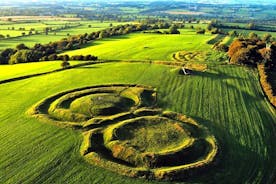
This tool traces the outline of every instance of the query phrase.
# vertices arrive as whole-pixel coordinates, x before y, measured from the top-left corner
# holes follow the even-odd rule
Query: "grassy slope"
[[[12,65],[1,65],[0,70],[0,80],[3,80],[18,77],[27,75],[40,73],[49,71],[61,68],[61,61],[48,61],[50,62],[46,62],[28,63]],[[72,65],[80,63],[81,62],[74,61],[70,61],[71,66]]]
[[[192,117],[206,126],[215,134],[223,148],[221,161],[216,169],[202,178],[202,181],[219,183],[223,181],[230,183],[266,183],[275,171],[276,165],[275,155],[276,144],[274,140],[276,139],[275,124],[276,120],[275,111],[271,111],[270,107],[262,95],[257,76],[251,71],[241,67],[233,66],[218,66],[204,73],[199,73],[189,76],[179,76],[168,67],[159,65],[120,63],[108,63],[79,68],[1,85],[0,96],[0,147],[0,183],[100,183],[147,183],[143,180],[137,180],[121,176],[97,167],[87,164],[79,154],[79,149],[82,139],[80,132],[75,132],[69,129],[63,129],[40,122],[25,115],[26,110],[35,103],[43,98],[58,92],[83,86],[110,83],[136,83],[157,86],[159,103],[161,107],[183,113]]]
[[[101,59],[105,59],[136,60],[142,59],[143,60],[171,60],[172,54],[180,50],[187,50],[191,51],[204,50],[210,50],[210,46],[209,46],[204,43],[212,37],[209,35],[196,35],[195,32],[188,29],[181,30],[181,35],[164,35],[160,36],[159,34],[148,34],[138,33],[99,40],[91,43],[87,46],[81,49],[65,52],[64,54],[74,55],[83,54],[92,54],[97,56]]]

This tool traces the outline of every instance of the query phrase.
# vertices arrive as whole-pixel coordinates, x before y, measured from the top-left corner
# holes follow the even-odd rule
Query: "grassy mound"
[[[113,94],[103,93],[101,94],[97,94],[85,96],[75,100],[71,103],[70,108],[72,112],[84,114],[91,117],[97,116],[101,116],[117,114],[118,113],[127,111],[134,105],[134,101],[133,100],[126,97],[123,97],[117,94]]]
[[[121,121],[115,121],[114,124],[105,128],[101,128],[84,133],[84,141],[81,152],[89,162],[114,171],[127,176],[161,180],[176,180],[185,178],[191,175],[195,175],[209,167],[214,161],[218,151],[217,143],[215,139],[206,128],[187,117],[177,113],[171,112],[158,112],[153,116],[147,116],[135,117]]]
[[[201,169],[213,162],[217,152],[217,146],[215,138],[211,135],[208,130],[192,120],[183,115],[172,112],[165,112],[160,109],[154,107],[157,99],[155,90],[148,86],[120,84],[117,85],[109,85],[95,86],[75,89],[70,91],[62,92],[47,98],[35,105],[29,110],[30,114],[44,121],[64,126],[77,127],[85,131],[83,144],[81,150],[81,154],[91,163],[111,170],[127,176],[148,178],[164,180],[173,180],[186,177],[191,173],[195,173],[194,170]]]
[[[197,62],[203,62],[205,60],[206,56],[204,52],[196,52],[184,51],[180,51],[178,52],[174,55],[174,59],[178,61],[186,62],[190,61]]]
[[[85,125],[90,124],[96,120],[103,120],[110,117],[109,116],[130,111],[134,111],[138,108],[145,106],[154,106],[156,99],[156,97],[154,89],[146,86],[126,85],[104,85],[100,86],[87,87],[76,89],[70,91],[62,92],[42,100],[31,108],[28,112],[31,115],[33,115],[47,122],[53,123],[58,125],[67,126],[79,127]]]

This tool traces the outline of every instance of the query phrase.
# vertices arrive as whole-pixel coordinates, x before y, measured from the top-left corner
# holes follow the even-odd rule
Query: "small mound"
[[[165,118],[158,117],[154,117],[147,116],[149,117],[144,117],[138,118],[123,122],[124,124],[119,127],[115,126],[116,128],[112,135],[114,141],[115,137],[117,140],[122,141],[122,144],[126,144],[135,148],[142,152],[159,152],[165,150],[173,149],[179,146],[189,138],[189,136],[185,130],[180,124],[176,122],[172,122]],[[169,143],[173,142],[174,144]]]
[[[195,121],[180,114],[169,112],[159,112],[157,110],[155,115],[136,117],[116,121],[113,125],[88,132],[84,134],[86,142],[83,146],[82,153],[90,163],[95,164],[127,176],[163,180],[174,180],[183,179],[191,175],[196,175],[200,171],[207,169],[214,160],[218,150],[217,144],[215,139],[206,128],[200,125]]]
[[[101,116],[113,115],[121,112],[125,112],[130,110],[130,109],[135,103],[132,99],[125,97],[123,97],[117,94],[112,94],[104,93],[102,94],[95,94],[82,97],[75,100],[71,103],[70,108],[72,112],[84,114],[90,117]]]
[[[174,53],[174,58],[176,61],[187,62],[204,62],[204,61],[206,57],[205,53],[201,52],[194,52],[184,51],[180,51],[175,54]]]

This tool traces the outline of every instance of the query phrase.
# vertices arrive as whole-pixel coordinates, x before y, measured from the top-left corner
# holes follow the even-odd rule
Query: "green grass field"
[[[2,65],[0,68],[0,80],[4,80],[17,77],[39,73],[47,72],[52,70],[59,69],[61,66],[61,61],[48,61],[50,62],[46,62],[40,63],[42,62],[32,63],[28,63],[13,65]],[[72,65],[80,63],[81,62],[74,61],[70,61],[71,66]]]
[[[156,87],[158,92],[158,103],[160,107],[188,115],[209,128],[210,132],[218,139],[221,150],[220,160],[217,166],[199,178],[187,180],[195,182],[216,182],[227,181],[227,183],[272,183],[276,160],[274,155],[276,146],[275,139],[275,112],[264,98],[260,88],[257,75],[251,70],[242,67],[223,65],[210,68],[205,72],[196,72],[190,76],[178,75],[174,69],[161,65],[130,63],[107,63],[78,68],[1,85],[0,126],[0,163],[0,183],[109,183],[156,183],[139,179],[133,179],[119,175],[98,167],[89,164],[85,162],[79,151],[82,140],[81,132],[65,129],[42,123],[36,119],[26,115],[26,111],[34,104],[40,100],[53,94],[66,90],[87,86],[103,84],[121,83],[150,85]],[[32,71],[31,67],[24,72]],[[19,64],[13,67],[21,67]]]
[[[257,73],[254,69],[222,63],[217,60],[221,53],[215,52],[211,49],[212,45],[206,43],[216,36],[210,34],[198,35],[192,29],[181,29],[181,35],[165,35],[136,33],[94,41],[77,50],[69,51],[61,54],[76,55],[80,54],[85,55],[90,54],[98,56],[101,60],[110,60],[114,62],[89,65],[53,73],[0,84],[0,183],[116,183],[120,184],[157,183],[171,183],[135,179],[123,176],[89,163],[85,161],[86,156],[81,155],[83,148],[83,138],[81,130],[59,127],[52,124],[43,123],[43,119],[31,117],[29,112],[33,105],[50,96],[69,90],[98,85],[129,84],[151,86],[156,90],[157,97],[149,97],[137,89],[119,90],[113,86],[111,95],[104,91],[100,94],[91,94],[84,90],[84,95],[68,104],[72,96],[54,101],[49,108],[42,105],[41,110],[46,112],[52,120],[74,121],[87,116],[111,116],[100,118],[114,118],[113,114],[108,114],[109,110],[119,105],[118,112],[145,113],[132,108],[139,106],[139,101],[145,100],[146,105],[142,106],[156,108],[146,113],[156,113],[160,111],[172,111],[186,115],[208,129],[215,137],[218,143],[219,150],[216,163],[204,172],[195,177],[191,177],[180,183],[265,183],[272,184],[275,180],[276,164],[276,130],[275,126],[276,118],[276,112],[263,95],[259,82]],[[164,128],[159,121],[152,127],[142,126],[137,128],[137,132],[132,132],[133,137],[126,135],[125,129],[121,129],[123,142],[126,138],[133,144],[143,149],[146,141],[152,141],[153,145],[147,150],[173,149],[167,143],[171,138],[177,146],[191,139],[188,134],[184,136],[177,131],[185,131],[185,127],[169,123]],[[59,61],[0,66],[0,80],[10,79],[22,76],[50,71],[61,67]],[[191,75],[179,75],[179,68],[169,66],[138,62],[132,63],[115,60],[131,61],[136,60],[173,61],[173,54],[179,52],[179,56],[189,64],[204,64],[203,72],[193,70]],[[30,46],[35,43],[46,43],[62,38],[69,30],[65,30],[53,35],[36,35],[28,37],[10,39],[0,43],[0,50],[4,48],[14,46],[22,42]],[[73,34],[85,31],[91,23],[91,30],[96,30],[108,27],[110,23],[94,23],[88,22],[83,25],[71,30]],[[165,133],[159,141],[165,141],[160,145],[155,141],[158,131],[154,132],[157,127]],[[86,116],[76,116],[61,108],[69,105],[72,111]],[[211,150],[205,147],[198,146],[196,150],[205,153]],[[234,38],[228,37],[221,37],[223,43],[229,43]],[[113,128],[108,128],[101,133],[109,135]],[[115,155],[120,153],[111,145],[110,149]],[[208,139],[204,130],[200,138]],[[145,118],[141,123],[149,122],[152,118]],[[128,127],[129,120],[121,124]],[[93,124],[80,124],[86,128]],[[81,91],[77,90],[75,95],[80,95]],[[69,62],[73,65],[80,62]],[[116,155],[121,159],[125,156]],[[102,141],[94,139],[98,143]]]
[[[91,43],[85,46],[84,48],[63,53],[71,56],[75,55],[84,54],[82,55],[91,54],[98,56],[100,59],[115,60],[171,60],[173,53],[181,50],[198,51],[210,51],[212,46],[206,45],[207,40],[211,39],[211,35],[197,35],[194,31],[187,29],[182,30],[180,35],[169,35],[149,34],[137,33],[121,36],[99,40]]]

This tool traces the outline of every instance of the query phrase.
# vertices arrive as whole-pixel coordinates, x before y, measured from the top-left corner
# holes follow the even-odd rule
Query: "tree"
[[[51,61],[57,60],[58,58],[57,54],[52,54],[48,56],[48,59]]]
[[[171,28],[170,26],[168,33],[169,31],[169,34],[180,34],[180,32],[178,30],[176,25],[174,23],[172,26],[171,24]]]
[[[13,64],[22,63],[28,62],[28,61],[30,57],[30,50],[18,50],[15,54],[11,55],[10,59],[9,60],[9,64]]]
[[[50,31],[50,28],[49,27],[45,27],[47,28],[43,28],[45,29],[43,30],[46,36],[47,34],[48,36],[48,32]]]
[[[245,47],[241,40],[237,39],[238,40],[234,40],[230,46],[228,52],[228,56],[231,58],[239,49],[240,51],[240,49]]]
[[[234,37],[238,35],[237,31],[233,30],[231,31],[229,31],[228,34],[229,36],[233,36]]]
[[[70,59],[68,55],[63,55],[62,58],[63,62],[62,60],[61,66],[62,68],[66,68],[70,66],[69,59]]]
[[[11,55],[13,55],[16,51],[14,49],[8,48],[4,50],[3,50],[0,55],[0,64],[8,64],[9,59]]]
[[[196,32],[198,34],[205,34],[205,29],[199,28],[198,28]]]
[[[241,49],[234,53],[235,54],[231,57],[230,62],[234,64],[241,64],[247,62],[249,59],[249,50],[247,48],[243,48]]]
[[[70,59],[68,55],[66,54],[67,55],[63,55],[63,59],[61,60],[65,61],[69,61],[69,59]]]
[[[214,28],[211,30],[211,34],[218,34],[219,33],[219,29],[218,28]]]
[[[265,67],[267,67],[269,69],[276,68],[276,43],[274,42],[273,42],[270,47],[271,48],[267,48],[267,49],[269,53],[267,53],[268,58],[266,58]]]
[[[99,35],[100,40],[102,38],[108,37],[107,36],[107,34],[105,30],[103,31],[101,31]]]
[[[271,42],[272,40],[272,35],[268,33],[266,33],[265,35],[264,33],[262,40],[267,43]]]
[[[63,68],[68,68],[70,65],[71,64],[67,61],[62,61],[61,66]]]
[[[248,36],[250,40],[251,39],[258,39],[258,35],[256,33],[252,32],[250,32]]]
[[[249,23],[247,26],[248,29],[252,30],[256,29],[256,25],[253,23]]]
[[[257,64],[263,61],[263,58],[261,53],[261,49],[265,48],[265,45],[262,44],[257,42],[258,41],[247,39],[243,40],[239,39],[240,40],[235,40],[230,46],[228,53],[229,58],[231,63],[240,64],[244,64],[256,66]]]
[[[20,45],[19,43],[16,47],[17,50],[25,50],[29,49],[25,44],[21,43]]]
[[[213,28],[213,26],[211,22],[207,25],[206,29],[209,31],[211,31]]]

